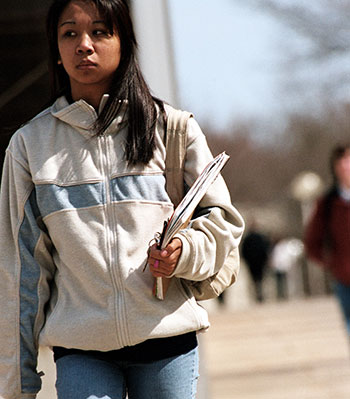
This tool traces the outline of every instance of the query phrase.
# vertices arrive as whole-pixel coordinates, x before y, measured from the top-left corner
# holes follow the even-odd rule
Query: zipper
[[[119,332],[118,337],[119,339],[118,346],[127,346],[127,341],[126,337],[128,336],[126,324],[126,314],[124,305],[125,301],[123,293],[123,287],[122,280],[116,266],[116,258],[117,244],[115,236],[116,226],[115,217],[112,206],[110,179],[111,174],[110,153],[108,144],[109,136],[103,134],[100,137],[101,148],[100,146],[102,164],[102,168],[106,199],[106,205],[105,209],[106,221],[105,230],[106,228],[106,235],[108,259],[107,260],[115,295],[114,296],[115,328]]]

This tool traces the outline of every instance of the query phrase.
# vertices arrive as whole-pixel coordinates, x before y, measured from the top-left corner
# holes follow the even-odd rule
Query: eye
[[[71,37],[75,37],[76,35],[77,34],[73,31],[69,30],[65,32],[64,31],[63,36],[68,38]]]
[[[93,31],[93,34],[96,36],[106,36],[108,35],[108,31],[104,29],[97,29]]]

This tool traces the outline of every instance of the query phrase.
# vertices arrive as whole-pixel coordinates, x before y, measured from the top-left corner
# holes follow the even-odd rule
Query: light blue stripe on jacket
[[[18,237],[20,252],[21,269],[20,280],[20,359],[22,372],[21,377],[22,390],[26,393],[32,393],[37,391],[41,385],[41,378],[35,373],[37,358],[37,350],[34,343],[36,342],[33,331],[39,306],[39,299],[38,288],[40,277],[40,267],[34,257],[35,249],[40,236],[40,231],[38,227],[37,220],[39,216],[39,211],[35,200],[36,194],[34,189],[24,207],[24,218],[20,228]]]
[[[75,209],[91,207],[106,204],[105,186],[103,182],[85,184],[66,186],[60,186],[52,184],[41,184],[36,186],[38,204],[42,217],[45,217],[52,213],[67,209]],[[163,175],[132,175],[114,178],[109,183],[111,200],[116,202],[128,200],[129,201],[140,201],[171,202],[165,190],[165,179]]]
[[[167,194],[165,188],[165,177],[162,175],[131,175],[116,178],[111,181],[111,187],[112,199],[113,201],[138,200],[160,202],[170,202],[169,196]]]

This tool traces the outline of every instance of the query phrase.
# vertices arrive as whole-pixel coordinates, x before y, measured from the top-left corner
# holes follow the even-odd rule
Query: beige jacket
[[[156,133],[156,148],[153,159],[147,166],[139,165],[131,167],[126,164],[123,151],[126,132],[124,112],[119,115],[101,138],[91,134],[91,126],[97,118],[95,110],[82,100],[69,105],[63,96],[52,106],[23,127],[13,136],[7,151],[1,188],[0,219],[0,327],[0,399],[34,398],[40,389],[41,381],[36,369],[38,345],[106,351],[136,344],[151,338],[172,336],[207,328],[209,324],[207,312],[184,290],[180,279],[173,279],[164,302],[152,297],[153,278],[149,271],[142,272],[149,242],[174,209],[165,189],[164,168],[165,153],[162,123],[158,123]],[[175,277],[199,280],[207,278],[219,269],[231,249],[238,246],[243,230],[243,220],[231,203],[229,194],[223,179],[219,177],[199,205],[209,208],[207,215],[194,220],[189,228],[181,233],[183,248],[175,273]],[[185,181],[189,187],[212,157],[203,134],[193,117],[188,123],[188,144],[185,168]]]

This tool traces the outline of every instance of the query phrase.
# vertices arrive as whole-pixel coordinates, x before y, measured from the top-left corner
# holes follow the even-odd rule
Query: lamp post
[[[310,213],[311,208],[314,201],[319,197],[323,190],[324,186],[322,180],[316,173],[308,171],[304,171],[297,175],[293,180],[291,184],[291,190],[293,198],[297,200],[300,203],[301,209],[303,227]]]
[[[292,197],[299,202],[301,211],[302,225],[302,229],[304,229],[307,220],[310,214],[314,202],[321,194],[323,190],[324,186],[322,179],[315,173],[310,171],[304,171],[297,175],[292,181],[290,186],[291,190]],[[304,293],[307,295],[311,294],[309,275],[308,264],[306,259],[304,256],[302,263],[302,276]]]

